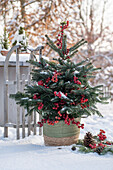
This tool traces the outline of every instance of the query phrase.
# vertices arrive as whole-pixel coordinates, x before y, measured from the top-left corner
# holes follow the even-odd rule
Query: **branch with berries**
[[[86,136],[85,134],[84,139],[80,139],[77,144],[72,146],[72,150],[74,150],[73,148],[79,147],[77,148],[79,148],[78,151],[84,153],[92,153],[90,152],[95,153],[95,152],[98,153],[100,155],[105,155],[103,154],[109,153],[113,154],[113,143],[112,141],[108,141],[107,138],[106,134],[105,136],[105,131],[101,129],[100,130],[99,134],[98,134],[95,136],[93,136],[90,132],[86,133]]]

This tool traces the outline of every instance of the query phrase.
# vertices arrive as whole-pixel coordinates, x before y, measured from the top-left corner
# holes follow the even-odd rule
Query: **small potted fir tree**
[[[7,32],[6,28],[4,28],[4,32],[3,36],[0,37],[0,50],[2,55],[6,56],[9,50],[9,36]]]
[[[78,48],[85,43],[87,43],[83,39],[75,44],[72,48],[67,48],[67,41],[66,36],[63,31],[68,27],[69,23],[67,20],[67,23],[63,22],[61,24],[61,31],[58,37],[56,46],[53,41],[46,35],[49,47],[53,49],[59,55],[55,62],[47,61],[45,59],[41,58],[40,62],[32,61],[28,61],[36,67],[32,71],[32,82],[33,82],[32,86],[26,86],[25,93],[18,92],[17,94],[11,95],[17,102],[20,106],[24,106],[27,110],[30,115],[34,109],[35,110],[42,115],[42,120],[38,123],[40,127],[43,126],[43,131],[45,143],[47,145],[70,145],[77,142],[79,136],[80,128],[84,129],[84,124],[80,123],[81,118],[90,116],[92,114],[96,114],[102,116],[95,105],[97,102],[102,103],[105,98],[102,98],[102,92],[100,89],[101,86],[97,86],[93,87],[89,85],[89,80],[92,76],[93,72],[98,69],[93,67],[92,63],[87,60],[77,63],[72,62],[71,58],[76,55]]]
[[[28,44],[26,33],[24,28],[24,24],[22,23],[21,23],[13,38],[12,41],[12,46],[19,45],[21,45],[21,51],[22,53],[26,53],[27,52],[27,48]]]

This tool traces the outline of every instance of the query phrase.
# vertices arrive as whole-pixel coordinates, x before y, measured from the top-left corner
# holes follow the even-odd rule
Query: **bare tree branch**
[[[43,0],[32,0],[27,3],[25,2],[23,5],[23,7],[25,7],[33,3],[37,2],[41,2]]]
[[[103,31],[104,19],[105,9],[107,1],[108,0],[104,0],[103,10],[102,11],[102,15],[100,27],[100,36],[101,36]]]

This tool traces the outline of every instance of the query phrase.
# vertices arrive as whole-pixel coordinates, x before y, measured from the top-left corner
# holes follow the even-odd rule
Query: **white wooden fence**
[[[113,99],[113,89],[110,88],[110,86],[103,86],[102,90],[103,90],[104,95],[102,96],[106,97],[110,97],[110,100],[112,103]]]
[[[20,107],[18,104],[17,107],[16,124],[8,122],[8,117],[10,113],[9,112],[8,108],[9,101],[8,103],[9,98],[9,94],[10,96],[8,89],[9,85],[13,85],[16,84],[16,92],[19,91],[24,91],[24,88],[26,84],[31,84],[31,77],[30,73],[32,69],[32,65],[30,64],[29,63],[28,72],[28,76],[27,81],[24,74],[22,75],[22,79],[20,79],[20,70],[19,55],[19,51],[21,48],[21,46],[17,45],[13,47],[12,47],[10,51],[8,53],[5,60],[4,67],[4,137],[8,137],[8,127],[12,127],[16,128],[16,131],[17,139],[20,139],[20,128],[22,128],[22,138],[26,137],[25,136],[25,127],[29,128],[28,129],[28,137],[31,133],[31,129],[33,132],[35,136],[36,134],[36,126],[37,128],[36,119],[36,112],[33,112],[31,116],[29,115],[28,115],[26,124],[25,122],[25,111],[23,107],[22,110],[22,123],[20,123]],[[10,81],[8,77],[8,70],[9,60],[11,55],[16,49],[16,80]],[[39,60],[42,56],[42,49],[45,47],[41,46],[39,46],[35,49],[32,49],[30,55],[30,59],[34,59],[34,51],[39,51]],[[43,134],[42,133],[42,131],[40,127],[39,129],[39,135]],[[40,115],[39,118],[40,119],[41,119]]]

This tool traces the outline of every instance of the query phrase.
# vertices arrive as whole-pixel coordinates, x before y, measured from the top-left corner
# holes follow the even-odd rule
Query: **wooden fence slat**
[[[31,117],[32,116],[28,115],[28,136],[31,135]]]
[[[6,84],[6,81],[8,81],[8,62],[7,59],[4,65],[4,136],[4,137],[8,137],[8,127],[5,126],[6,124],[7,122],[8,124],[8,84]]]
[[[20,121],[20,107],[21,106],[17,105],[17,124],[16,122],[17,126],[16,127],[17,139],[20,139],[20,131],[19,127]]]
[[[30,115],[27,116],[28,117],[28,136],[31,135],[31,116]],[[30,85],[31,84],[31,75],[30,75],[30,70],[29,70],[29,74],[28,74],[28,85]],[[30,69],[30,68],[29,68]]]
[[[41,60],[42,56],[42,48],[40,48],[39,51],[39,62]],[[42,129],[43,128],[39,127],[39,135],[42,135]],[[42,117],[43,116],[39,115],[39,121],[41,121]]]
[[[5,60],[4,66],[4,137],[8,137],[8,127],[5,126],[8,122],[8,84],[5,82],[8,82],[8,69],[9,59],[14,50],[18,49],[16,48],[21,48],[19,47],[21,46],[17,45],[13,47],[12,47],[10,51],[8,53]]]
[[[42,135],[42,129],[43,128],[39,127],[39,135]],[[40,114],[39,117],[39,121],[41,121],[42,116]]]
[[[16,88],[17,93],[20,89],[20,73],[19,60],[19,48],[17,48],[16,51],[16,84],[17,82],[16,87]],[[21,106],[17,105],[17,139],[20,139],[20,132],[19,128],[20,120],[20,107]]]
[[[34,111],[34,135],[36,135],[36,111]]]
[[[28,115],[28,136],[31,135],[31,129],[33,132],[33,126],[32,128],[31,123],[33,120],[33,112],[32,115]],[[28,73],[29,71],[28,80],[28,85],[31,85],[31,78],[32,78],[30,73],[31,73],[33,67],[30,63],[29,68]],[[33,60],[33,51],[31,51],[30,58],[30,60]]]
[[[8,124],[8,85],[6,84],[4,84],[4,133],[4,137],[8,137],[8,127],[5,126],[6,124],[7,122]]]
[[[22,138],[25,138],[25,110],[23,106],[22,109]],[[24,92],[25,84],[25,78],[26,78],[24,73],[23,75],[22,73],[22,92]]]

